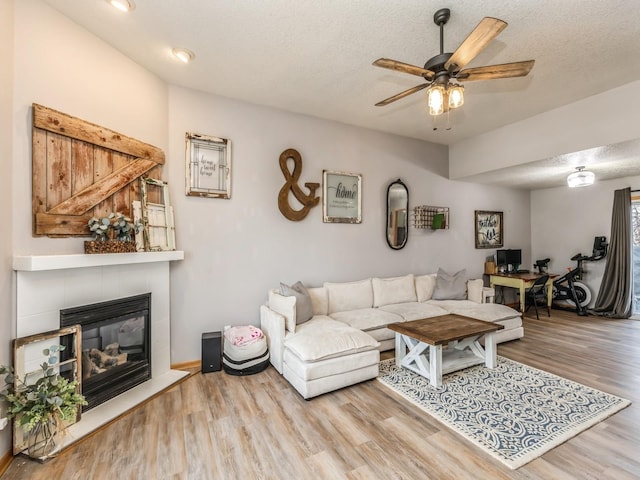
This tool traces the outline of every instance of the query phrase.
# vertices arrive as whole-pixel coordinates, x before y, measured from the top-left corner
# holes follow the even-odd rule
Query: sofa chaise
[[[260,307],[261,327],[267,339],[271,365],[306,399],[378,376],[379,351],[394,349],[396,335],[386,326],[393,323],[440,316],[452,313],[501,324],[505,328],[496,333],[496,343],[521,338],[524,333],[520,313],[508,306],[485,302],[491,298],[481,279],[466,280],[458,274],[455,279],[439,269],[438,274],[416,276],[412,274],[389,278],[370,278],[353,282],[333,283],[327,282],[321,287],[287,290],[288,295],[281,294],[282,288],[269,290],[267,304]],[[302,307],[307,300],[309,304],[307,314]]]

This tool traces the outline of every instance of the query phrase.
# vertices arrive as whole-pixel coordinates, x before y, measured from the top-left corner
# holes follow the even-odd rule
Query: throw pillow
[[[296,325],[304,323],[312,318],[313,314],[311,298],[305,286],[299,281],[290,286],[280,282],[280,294],[284,296],[293,296],[297,299],[295,305],[296,311]]]
[[[436,278],[436,283],[432,298],[435,300],[462,300],[467,298],[466,283],[466,269],[461,270],[452,275],[442,269],[439,268]]]

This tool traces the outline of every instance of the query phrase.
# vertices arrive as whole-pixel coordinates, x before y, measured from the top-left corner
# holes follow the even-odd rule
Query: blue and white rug
[[[629,405],[630,401],[586,386],[499,356],[496,369],[488,369],[483,364],[445,375],[442,387],[432,387],[427,379],[404,368],[397,369],[394,358],[380,362],[379,381],[469,440],[512,469],[522,466],[551,449]]]

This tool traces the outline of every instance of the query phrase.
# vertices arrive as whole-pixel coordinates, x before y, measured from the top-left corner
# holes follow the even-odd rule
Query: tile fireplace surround
[[[71,444],[156,394],[187,375],[185,371],[171,370],[170,364],[170,262],[182,260],[185,256],[181,251],[112,254],[96,254],[13,256],[13,268],[16,273],[16,330],[18,338],[59,328],[59,313],[60,309],[106,301],[151,292],[151,379],[96,407],[83,414],[81,420],[69,428],[63,439],[64,446]]]

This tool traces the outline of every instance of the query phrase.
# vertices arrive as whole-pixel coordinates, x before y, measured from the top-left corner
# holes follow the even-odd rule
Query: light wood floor
[[[234,377],[222,373],[198,374],[43,465],[17,457],[1,479],[243,479],[613,479],[640,479],[640,321],[580,317],[553,309],[551,318],[525,318],[525,338],[499,345],[499,354],[631,400],[634,404],[519,469],[510,470],[373,380],[305,402],[273,368],[251,377]]]

